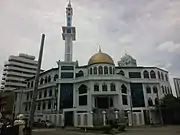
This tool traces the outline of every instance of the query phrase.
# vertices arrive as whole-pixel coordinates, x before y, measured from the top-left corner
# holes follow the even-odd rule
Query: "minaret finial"
[[[125,48],[125,55],[127,55],[127,50]]]
[[[101,46],[99,44],[99,52],[101,52]]]
[[[69,0],[68,6],[71,6],[71,0]]]

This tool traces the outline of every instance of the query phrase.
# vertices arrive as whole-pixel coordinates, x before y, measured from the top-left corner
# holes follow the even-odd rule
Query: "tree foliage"
[[[160,106],[162,111],[163,120],[165,124],[180,124],[180,114],[179,116],[180,112],[180,98],[177,98],[172,95],[173,94],[168,94],[170,95],[167,95],[163,98],[162,98],[160,102]]]

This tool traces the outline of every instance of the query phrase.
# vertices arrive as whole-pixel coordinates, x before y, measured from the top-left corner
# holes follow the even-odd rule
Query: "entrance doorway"
[[[73,115],[73,111],[68,111],[70,112],[65,112],[65,124],[64,122],[65,126],[74,126]]]

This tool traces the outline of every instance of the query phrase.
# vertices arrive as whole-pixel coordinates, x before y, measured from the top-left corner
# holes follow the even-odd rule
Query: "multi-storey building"
[[[178,97],[180,97],[180,78],[173,78],[175,89],[177,98]]]
[[[1,90],[13,90],[19,88],[26,88],[26,84],[25,80],[30,77],[34,76],[36,72],[37,65],[37,61],[36,61],[34,56],[29,55],[20,53],[19,56],[15,56],[13,55],[9,56],[9,58],[7,62],[5,62],[4,67],[1,85]]]
[[[119,119],[125,116],[127,117],[129,124],[140,125],[147,124],[151,122],[156,123],[160,122],[160,116],[155,112],[155,107],[158,103],[160,98],[162,98],[167,94],[171,94],[172,92],[167,71],[156,67],[144,67],[136,66],[136,60],[132,62],[134,66],[125,65],[121,66],[121,65],[116,66],[112,58],[108,54],[103,52],[100,50],[89,59],[86,65],[80,66],[77,61],[72,61],[72,41],[75,40],[75,27],[72,27],[72,8],[70,2],[66,8],[67,20],[67,26],[63,27],[63,38],[65,41],[65,61],[57,61],[58,67],[46,71],[40,74],[37,99],[36,104],[35,119],[41,118],[42,119],[47,119],[53,121],[57,126],[68,125],[79,127],[80,126],[86,126],[90,127],[100,125],[105,125],[108,119]],[[29,115],[31,102],[35,78],[33,77],[27,80],[27,88],[15,91],[17,92],[17,99],[15,103],[15,114],[22,113],[26,114],[27,118]],[[127,58],[132,58],[129,54]]]

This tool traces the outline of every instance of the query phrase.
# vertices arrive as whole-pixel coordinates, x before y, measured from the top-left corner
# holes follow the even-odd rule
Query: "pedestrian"
[[[19,114],[17,117],[17,120],[14,121],[14,126],[19,126],[19,135],[23,135],[23,130],[25,127],[25,121],[23,119],[25,118],[23,114]]]

